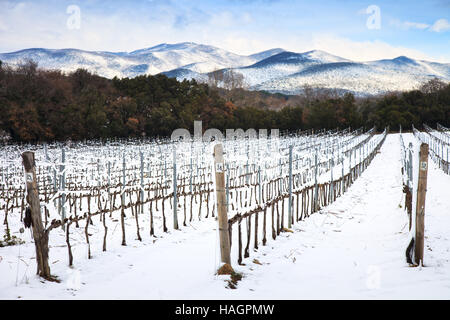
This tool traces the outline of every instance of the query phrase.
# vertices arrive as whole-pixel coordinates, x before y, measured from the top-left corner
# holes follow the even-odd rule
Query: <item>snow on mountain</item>
[[[51,49],[34,48],[11,53],[0,54],[0,60],[11,65],[17,65],[27,60],[32,60],[38,63],[39,67],[46,69],[57,69],[66,72],[71,72],[80,68],[84,68],[90,71],[109,78],[116,76],[130,76],[148,72],[150,63],[156,63],[156,59],[145,61],[135,56],[130,56],[126,53],[96,52],[92,52],[75,49],[63,49],[59,50]]]
[[[223,72],[232,71],[242,74],[246,85],[252,90],[265,90],[271,92],[279,92],[289,94],[296,94],[301,93],[306,85],[319,88],[336,89],[340,92],[352,92],[358,96],[373,95],[394,91],[404,91],[418,88],[425,82],[436,77],[446,81],[450,81],[450,65],[417,60],[402,56],[393,59],[365,62],[355,62],[318,50],[301,53],[282,51],[272,55],[251,65],[235,68],[227,68],[222,70]],[[167,75],[176,76],[180,81],[186,76],[188,80],[194,78],[200,81],[205,81],[206,74],[198,75],[191,72],[187,73],[184,68],[180,70],[173,70]]]
[[[423,83],[436,77],[444,81],[450,81],[450,64],[441,64],[415,60],[405,57],[399,57],[391,60],[383,60],[363,63],[347,62],[337,62],[314,65],[305,68],[299,72],[288,75],[267,80],[253,86],[253,89],[276,92],[299,93],[305,85],[322,88],[337,89],[346,91],[350,91],[360,96],[371,94],[380,94],[392,91],[405,91],[419,88]]]
[[[300,93],[305,85],[315,87],[336,89],[342,92],[351,91],[358,95],[377,94],[393,91],[411,90],[419,87],[423,82],[436,77],[444,81],[450,81],[450,64],[446,64],[413,59],[403,56],[392,59],[364,62],[355,62],[318,50],[301,53],[290,52],[279,48],[269,50],[247,56],[238,55],[216,47],[188,42],[173,44],[163,44],[130,52],[118,52],[86,51],[74,49],[28,49],[10,53],[0,54],[0,60],[11,65],[17,65],[28,59],[36,61],[41,68],[61,70],[65,72],[71,72],[82,67],[105,77],[133,77],[144,74],[152,75],[162,73],[179,80],[188,79],[195,79],[203,82],[207,81],[209,73],[216,70],[228,71],[232,70],[243,75],[245,84],[252,90],[262,90],[291,94]]]
[[[36,48],[34,49],[28,49],[12,53],[0,54],[0,60],[11,65],[17,65],[27,60],[32,60],[38,63],[39,67],[46,69],[57,69],[66,72],[72,72],[79,68],[84,68],[103,76],[108,77],[113,77],[116,75],[122,75],[122,70],[129,70],[130,73],[134,68],[138,67],[139,71],[145,70],[147,73],[147,68],[138,61],[129,59],[122,54],[118,54],[103,52],[90,52],[74,49],[67,49],[57,50]]]
[[[192,70],[183,68],[177,68],[177,69],[161,73],[171,78],[175,78],[179,79],[184,80],[184,79],[189,80],[195,79],[196,81],[203,82],[207,82],[208,78],[207,74],[201,73],[196,72]]]
[[[253,58],[239,55],[211,46],[188,42],[177,44],[162,44],[151,48],[134,51],[129,55],[144,58],[147,56],[155,57],[162,62],[156,65],[162,72],[180,68],[189,69],[201,73],[205,73],[229,67],[238,67],[251,64],[257,61]]]
[[[57,50],[36,48],[23,50],[17,52],[0,54],[0,60],[12,65],[16,65],[26,60],[31,59],[37,62],[41,68],[50,69],[58,69],[68,73],[79,68],[85,68],[102,76],[110,78],[115,76],[122,77],[132,77],[142,74],[156,74],[180,68],[187,69],[200,73],[206,73],[218,69],[239,67],[253,64],[258,61],[256,57],[238,55],[215,47],[188,42],[176,44],[161,44],[150,48],[142,49],[128,53],[124,52],[115,53],[111,52],[93,52],[74,49],[67,49]],[[269,53],[261,53],[261,57],[267,57]]]
[[[285,51],[284,49],[279,48],[275,48],[273,49],[267,50],[259,53],[253,54],[248,57],[250,57],[257,61],[262,61],[260,60],[266,59],[270,57]]]
[[[258,62],[251,66],[239,68],[235,70],[243,75],[246,82],[250,87],[258,85],[267,81],[284,77],[300,72],[311,66],[334,62],[343,62],[347,60],[317,50],[303,53],[297,53],[285,51]]]
[[[251,90],[265,90],[271,92],[279,92],[289,94],[296,94],[301,93],[305,85],[320,88],[336,89],[340,92],[352,92],[358,96],[373,95],[394,91],[405,91],[419,88],[423,83],[433,78],[438,78],[444,81],[450,81],[450,64],[445,64],[411,59],[403,56],[391,59],[367,62],[355,62],[332,55],[322,51],[311,51],[303,53],[283,52],[258,62],[251,66],[232,69],[243,75],[246,83]]]
[[[313,66],[297,73],[284,77],[267,81],[257,85],[253,88],[260,90],[300,93],[305,85],[320,88],[339,89],[353,92],[357,95],[376,94],[392,91],[403,91],[417,88],[424,82],[429,79],[425,77],[411,77],[411,73],[386,71],[361,63],[332,63],[323,65]]]

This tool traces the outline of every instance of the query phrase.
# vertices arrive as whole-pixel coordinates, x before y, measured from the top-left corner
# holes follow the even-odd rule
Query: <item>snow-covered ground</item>
[[[450,236],[448,232],[450,224],[450,202],[447,195],[450,184],[450,176],[444,174],[430,161],[425,221],[425,243],[424,268],[410,268],[405,261],[405,250],[408,240],[408,229],[402,185],[399,136],[391,133],[370,166],[342,197],[318,213],[294,225],[294,233],[283,233],[243,261],[245,266],[238,266],[234,257],[232,262],[235,270],[244,274],[236,289],[226,289],[228,276],[216,276],[215,271],[220,267],[217,222],[213,219],[202,219],[179,231],[173,230],[156,238],[143,235],[143,242],[136,241],[130,231],[126,247],[111,244],[107,252],[101,252],[101,242],[92,243],[93,259],[87,260],[86,246],[81,244],[74,246],[74,268],[68,268],[67,252],[62,233],[55,233],[60,239],[50,247],[50,266],[53,274],[60,278],[61,284],[45,282],[35,275],[36,268],[34,248],[29,231],[20,236],[28,240],[26,244],[0,249],[0,299],[267,299],[450,299]],[[406,144],[415,140],[411,133],[403,136]],[[120,229],[112,226],[109,232],[120,234]]]
[[[450,299],[450,237],[448,233],[450,225],[450,202],[447,195],[450,178],[437,168],[430,160],[425,221],[425,251],[423,268],[410,268],[405,261],[405,249],[408,243],[408,223],[402,191],[399,136],[390,134],[387,138],[380,154],[375,158],[370,166],[352,186],[349,191],[331,205],[296,225],[294,234],[289,234],[269,248],[260,251],[256,257],[264,265],[260,266],[251,263],[245,269],[246,278],[240,285],[235,297],[257,299]],[[405,141],[414,141],[413,135],[406,135]]]

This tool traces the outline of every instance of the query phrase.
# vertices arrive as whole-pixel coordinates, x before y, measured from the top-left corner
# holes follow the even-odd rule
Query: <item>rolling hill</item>
[[[301,93],[305,86],[338,90],[340,92],[352,92],[359,96],[382,94],[391,91],[403,91],[417,88],[423,83],[433,78],[437,78],[447,82],[450,81],[450,64],[416,60],[403,56],[392,59],[364,62],[356,62],[318,50],[314,50],[302,53],[291,52],[278,48],[269,50],[246,56],[232,53],[217,47],[189,42],[174,44],[163,44],[130,52],[85,51],[76,49],[48,49],[36,48],[0,54],[0,60],[14,67],[29,59],[36,61],[41,68],[62,70],[64,72],[72,72],[79,68],[84,68],[101,76],[112,78],[134,77],[140,75],[153,75],[161,73],[179,80],[188,79],[195,79],[202,82],[207,82],[211,72],[219,70],[224,73],[231,71],[242,74],[246,87],[251,90],[261,90],[291,94]]]

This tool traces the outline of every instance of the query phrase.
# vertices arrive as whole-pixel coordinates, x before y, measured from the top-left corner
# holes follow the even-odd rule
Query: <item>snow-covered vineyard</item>
[[[215,274],[221,265],[217,215],[215,169],[213,151],[215,143],[194,141],[173,143],[132,141],[101,144],[96,142],[31,146],[3,146],[0,172],[0,209],[3,225],[0,231],[0,298],[46,298],[221,299],[402,298],[450,298],[450,216],[450,203],[446,194],[450,185],[449,164],[450,134],[447,128],[440,126],[405,134],[378,134],[373,130],[305,132],[289,136],[223,141],[225,185],[232,268],[243,276],[237,284],[230,283],[230,277]],[[409,217],[405,210],[404,183],[414,185],[408,171],[410,152],[414,163],[421,141],[430,144],[430,154],[425,222],[424,267],[410,268],[405,259],[405,251],[411,236],[408,226]],[[23,227],[26,219],[25,178],[21,155],[25,151],[35,152],[37,179],[43,224],[49,235],[49,267],[60,283],[44,281],[36,275],[36,253],[31,230]]]

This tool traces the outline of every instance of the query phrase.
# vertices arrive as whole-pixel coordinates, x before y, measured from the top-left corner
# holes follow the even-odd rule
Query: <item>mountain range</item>
[[[242,74],[244,82],[248,89],[291,94],[301,93],[305,86],[333,89],[354,93],[359,96],[380,94],[392,91],[404,91],[418,88],[423,83],[434,78],[450,83],[450,64],[411,59],[405,56],[389,59],[365,62],[352,61],[319,50],[297,53],[277,48],[246,56],[232,53],[216,47],[188,42],[175,44],[160,44],[156,46],[131,52],[86,51],[75,49],[49,49],[35,48],[0,54],[0,60],[7,64],[14,66],[30,59],[38,63],[40,68],[60,70],[64,72],[72,72],[79,68],[84,68],[101,76],[109,78],[118,77],[133,77],[145,74],[153,75],[161,73],[179,80],[190,79],[206,82],[211,72],[218,70]]]

